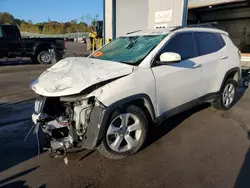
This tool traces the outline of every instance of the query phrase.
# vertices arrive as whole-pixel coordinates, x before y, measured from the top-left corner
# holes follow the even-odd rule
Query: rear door
[[[7,25],[3,27],[3,31],[7,42],[8,54],[8,56],[21,56],[21,53],[22,55],[24,51],[23,50],[21,38],[18,28],[15,26],[9,25]]]
[[[158,114],[161,115],[167,111],[171,110],[176,111],[182,110],[185,106],[186,103],[193,101],[199,97],[198,94],[201,88],[201,69],[200,65],[196,62],[196,54],[194,42],[193,33],[189,32],[183,32],[175,35],[158,54],[156,61],[162,53],[167,52],[172,52],[180,54],[182,60],[178,63],[171,63],[167,65],[155,65],[152,69],[155,77],[156,83],[156,89],[158,104]],[[191,105],[196,105],[194,104],[188,104]]]
[[[212,94],[218,92],[226,70],[228,69],[226,61],[228,60],[228,57],[225,51],[225,43],[220,34],[205,32],[195,32],[195,38],[197,51],[198,55],[197,60],[201,65],[202,75],[202,87],[199,94],[200,96],[204,96],[208,94]]]

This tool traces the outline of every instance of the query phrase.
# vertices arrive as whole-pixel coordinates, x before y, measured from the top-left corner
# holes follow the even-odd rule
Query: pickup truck
[[[38,62],[42,64],[50,64],[52,61],[51,52],[50,54],[49,50],[53,50],[55,53],[56,62],[62,59],[63,54],[65,50],[65,42],[63,38],[22,38],[19,30],[17,26],[15,25],[0,25],[0,58],[7,57],[30,57],[32,61],[34,63]]]

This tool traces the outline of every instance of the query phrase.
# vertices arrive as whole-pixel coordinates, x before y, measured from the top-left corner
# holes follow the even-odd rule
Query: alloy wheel
[[[132,149],[133,148],[137,147],[138,144],[142,134],[142,126],[140,121],[138,117],[133,114],[129,113],[124,113],[126,114],[121,114],[114,119],[110,124],[107,131],[106,136],[107,143],[110,148],[114,151],[119,152],[126,152]]]
[[[229,83],[225,88],[223,92],[223,96],[222,98],[224,106],[227,107],[231,105],[234,99],[235,95],[235,86],[231,83]]]

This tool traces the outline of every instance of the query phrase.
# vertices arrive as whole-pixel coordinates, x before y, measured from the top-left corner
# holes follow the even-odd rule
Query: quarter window
[[[165,52],[172,52],[180,54],[182,60],[190,59],[194,57],[195,57],[195,53],[194,46],[193,36],[192,33],[181,33],[177,35],[172,39],[169,42],[164,48],[161,53],[161,54]]]
[[[195,34],[197,45],[197,47],[198,55],[201,56],[213,53],[219,50],[218,41],[218,40],[215,34],[211,33],[204,33],[199,32],[195,33]]]
[[[221,49],[226,45],[224,40],[221,35],[222,34],[216,34],[218,41],[219,45],[219,49]]]

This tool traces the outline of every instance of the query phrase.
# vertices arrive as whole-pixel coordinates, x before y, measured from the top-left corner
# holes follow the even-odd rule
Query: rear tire
[[[49,52],[50,51],[42,51],[38,54],[37,59],[40,64],[51,64],[51,56]]]
[[[243,81],[244,88],[245,86],[246,88],[249,87],[249,81],[250,80],[246,79]]]
[[[231,78],[229,78],[224,85],[221,91],[220,96],[218,100],[212,103],[212,105],[215,109],[219,110],[223,110],[225,111],[231,109],[232,107],[235,103],[236,89],[237,85],[236,81]]]
[[[143,111],[137,106],[132,105],[130,106],[121,108],[117,110],[112,114],[109,122],[107,127],[105,131],[105,135],[103,139],[97,149],[101,154],[110,159],[120,159],[125,158],[135,153],[140,150],[144,143],[146,139],[148,130],[148,122],[146,117]],[[126,122],[128,123],[121,123]]]

